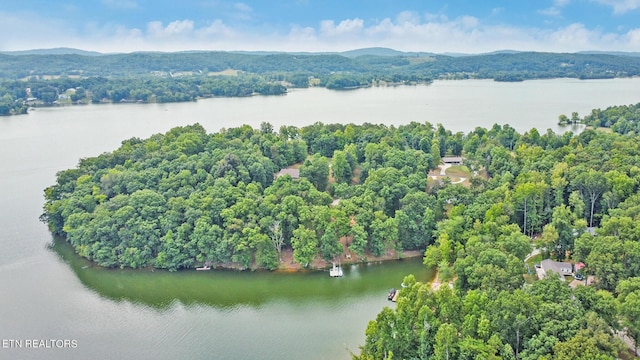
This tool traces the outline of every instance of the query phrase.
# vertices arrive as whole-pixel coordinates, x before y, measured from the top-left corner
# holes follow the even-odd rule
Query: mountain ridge
[[[459,57],[484,55],[507,54],[513,54],[525,52],[538,52],[536,51],[526,51],[505,49],[482,53],[453,53],[449,52],[439,53],[423,51],[403,51],[385,47],[372,47],[358,48],[344,51],[326,52],[322,51],[316,52],[278,51],[258,50],[260,51],[238,50],[227,51],[219,50],[197,50],[175,51],[145,51],[125,53],[113,52],[115,53],[106,53],[66,47],[58,47],[54,48],[46,48],[11,51],[0,51],[1,54],[18,56],[23,55],[70,55],[93,56],[99,56],[120,54],[149,53],[171,54],[172,53],[198,53],[221,52],[250,55],[272,55],[277,54],[300,55],[339,55],[351,58],[362,56],[399,57],[425,57],[438,55],[442,56]],[[640,52],[610,51],[588,50],[584,51],[573,52],[573,54],[584,54],[607,55],[640,57]],[[545,52],[548,53],[561,53],[559,52]]]

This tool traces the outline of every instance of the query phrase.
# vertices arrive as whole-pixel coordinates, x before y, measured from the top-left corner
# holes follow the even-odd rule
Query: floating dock
[[[340,266],[336,266],[334,263],[333,266],[329,271],[330,278],[331,277],[341,277],[343,276],[343,272]]]

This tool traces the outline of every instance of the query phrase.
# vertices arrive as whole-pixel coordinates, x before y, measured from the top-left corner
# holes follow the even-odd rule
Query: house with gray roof
[[[558,262],[550,259],[546,259],[541,261],[540,266],[542,270],[541,275],[539,272],[539,277],[542,278],[552,273],[559,275],[561,280],[564,281],[564,275],[573,275],[573,267],[571,263],[567,262]]]
[[[273,176],[277,178],[281,176],[288,175],[292,177],[294,179],[299,179],[300,177],[300,171],[299,169],[289,168],[286,168],[282,169]]]
[[[458,156],[445,156],[441,158],[441,159],[444,164],[458,165],[462,165],[463,163],[463,158]]]

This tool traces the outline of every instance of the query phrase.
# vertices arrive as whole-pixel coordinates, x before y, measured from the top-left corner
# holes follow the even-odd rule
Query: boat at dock
[[[400,292],[400,290],[397,290],[394,295],[392,299],[391,300],[392,302],[396,302],[399,296]]]
[[[343,271],[341,267],[340,266],[336,266],[335,262],[332,267],[329,271],[329,275],[332,277],[342,277],[343,275]]]
[[[400,293],[400,291],[399,289],[391,288],[388,294],[388,295],[387,299],[390,301],[396,302]]]
[[[209,270],[212,268],[209,266],[203,266],[201,267],[197,267],[196,270],[201,271]]]

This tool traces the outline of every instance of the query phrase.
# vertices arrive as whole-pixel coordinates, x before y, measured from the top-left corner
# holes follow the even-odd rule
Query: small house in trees
[[[444,156],[446,157],[442,157],[442,162],[445,164],[458,165],[462,165],[463,163],[463,159],[462,157],[450,156]]]
[[[564,281],[564,275],[573,275],[573,268],[571,263],[567,262],[558,262],[550,259],[546,259],[540,262],[540,266],[543,271],[543,273],[547,275],[551,272],[555,273],[560,276],[560,279]]]
[[[299,169],[289,168],[284,168],[275,174],[275,178],[286,175],[290,175],[293,179],[299,179],[300,177],[300,171]]]

